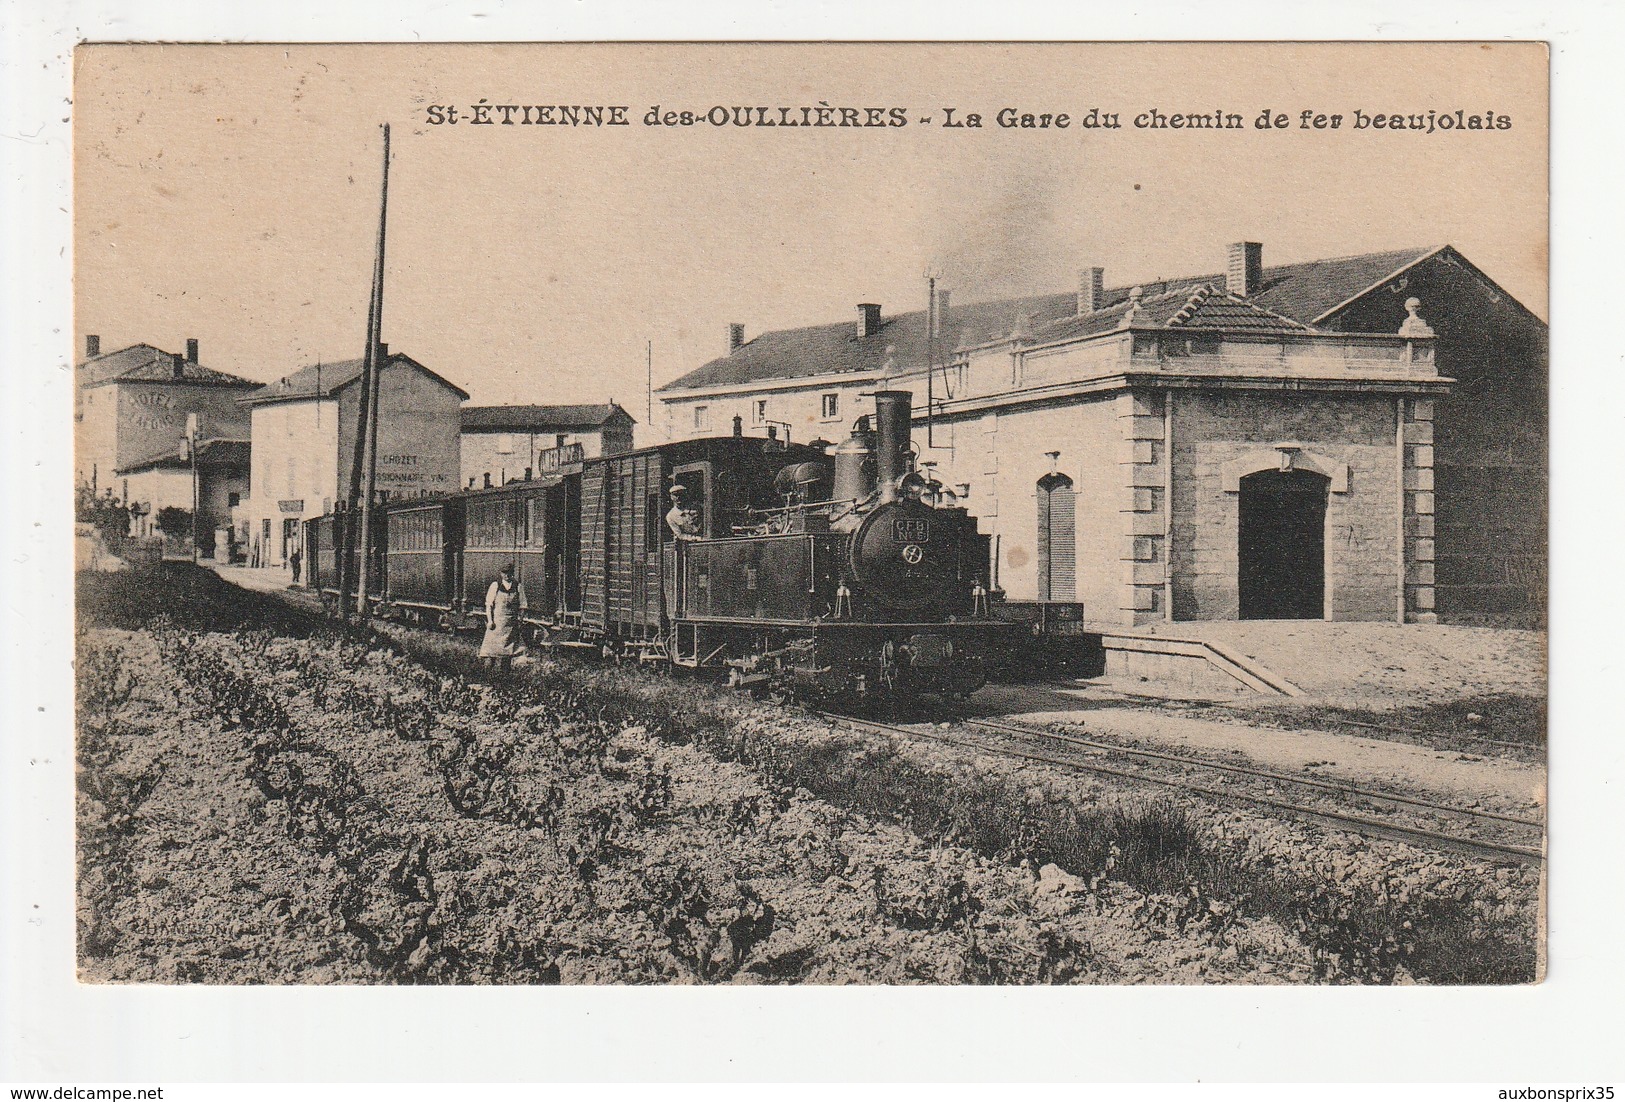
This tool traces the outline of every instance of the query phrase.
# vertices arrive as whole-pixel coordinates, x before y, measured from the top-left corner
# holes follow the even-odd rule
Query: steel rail
[[[1046,739],[1143,759],[1166,761],[1241,775],[1256,777],[1385,802],[1401,804],[1432,811],[1478,819],[1491,820],[1540,829],[1545,825],[1541,822],[1500,813],[1447,805],[1412,797],[1369,789],[1319,778],[1219,762],[1093,740],[1046,730],[974,717],[965,717],[960,721],[970,725],[1026,736]]]
[[[1527,847],[1462,838],[1429,829],[1384,822],[1363,816],[1330,812],[1285,801],[1233,791],[1224,791],[1172,778],[1154,776],[1074,758],[1015,748],[1002,748],[902,726],[820,712],[822,718],[862,729],[869,729],[971,749],[1147,783],[1158,784],[1223,801],[1240,801],[1269,808],[1332,830],[1350,831],[1373,837],[1413,844],[1417,842],[1491,861],[1513,860],[1536,865],[1545,860],[1542,851]]]
[[[1546,748],[1543,743],[1503,740],[1461,732],[1430,730],[1369,722],[1343,718],[1334,718],[1327,721],[1333,724],[1391,733],[1406,734],[1427,738],[1439,738],[1454,739],[1510,748],[1544,752]],[[1248,702],[1191,698],[1166,697],[1100,686],[1095,689],[1125,699],[1142,702],[1150,706],[1182,703],[1229,710],[1251,706]],[[1062,680],[1039,683],[1040,687],[1075,691],[1081,687],[1076,683]],[[1269,729],[1288,730],[1293,729],[1268,723]]]

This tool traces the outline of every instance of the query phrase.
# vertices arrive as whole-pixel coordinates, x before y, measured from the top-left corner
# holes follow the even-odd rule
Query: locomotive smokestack
[[[908,391],[886,390],[875,393],[877,436],[876,464],[879,501],[884,504],[897,499],[897,483],[907,471],[908,458],[910,451],[912,393]]]

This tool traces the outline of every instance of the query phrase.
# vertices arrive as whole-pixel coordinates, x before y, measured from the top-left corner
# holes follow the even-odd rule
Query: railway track
[[[1327,780],[1137,748],[999,721],[960,716],[953,717],[958,734],[821,712],[825,719],[851,726],[1045,763],[1075,770],[1165,786],[1220,801],[1258,806],[1330,829],[1454,852],[1488,861],[1539,864],[1544,858],[1538,846],[1502,839],[1486,839],[1346,810],[1284,799],[1272,793],[1247,792],[1245,784],[1296,785],[1318,796],[1343,801],[1360,800],[1455,823],[1507,833],[1539,831],[1543,824],[1531,819],[1459,807]],[[1099,759],[1105,755],[1156,765],[1162,772],[1148,772]],[[1190,777],[1207,771],[1239,782],[1222,788]]]
[[[1385,735],[1403,735],[1419,740],[1472,743],[1543,755],[1545,748],[1543,743],[1497,739],[1486,736],[1457,731],[1434,730],[1371,722],[1338,716],[1330,721],[1333,726],[1373,731]],[[1171,703],[1226,710],[1248,706],[1229,701],[1198,698],[1172,698],[1117,689],[1104,690],[1112,696],[1141,707],[1162,711],[1168,710]],[[1076,690],[1080,683],[1073,681],[1034,682],[1034,687],[1062,691]],[[1290,729],[1276,724],[1264,724],[1277,729]],[[1247,717],[1249,722],[1256,722],[1256,717]]]
[[[1272,793],[1245,792],[1242,783],[1297,786],[1317,795],[1343,801],[1357,800],[1504,832],[1540,832],[1543,825],[1536,820],[1476,809],[1463,808],[1319,778],[1134,747],[1033,727],[952,713],[946,715],[962,732],[957,736],[941,731],[818,711],[825,720],[854,727],[1040,762],[1070,769],[1174,788],[1220,801],[1259,806],[1330,829],[1450,851],[1488,861],[1539,864],[1544,858],[1538,846],[1503,840],[1475,838],[1436,829],[1282,799]],[[1168,768],[1184,773],[1204,771],[1239,780],[1239,785],[1222,788],[1168,772]],[[1159,775],[1100,760],[1103,755],[1150,764],[1166,770]],[[289,601],[284,601],[316,621],[322,614]]]

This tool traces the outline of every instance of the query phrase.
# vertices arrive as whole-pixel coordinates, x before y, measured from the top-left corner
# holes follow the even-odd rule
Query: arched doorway
[[[1330,478],[1313,470],[1265,470],[1240,478],[1238,513],[1238,569],[1239,617],[1243,619],[1322,619],[1325,614],[1325,519]]]
[[[1037,599],[1042,602],[1070,602],[1076,600],[1076,560],[1075,494],[1073,481],[1065,474],[1049,473],[1038,480],[1036,490],[1037,514]]]

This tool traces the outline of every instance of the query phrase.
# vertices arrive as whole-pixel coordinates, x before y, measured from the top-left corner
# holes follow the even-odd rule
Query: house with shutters
[[[743,326],[730,326],[728,352],[658,391],[673,438],[728,433],[735,416],[749,433],[787,425],[798,439],[840,440],[877,388],[913,391],[917,463],[956,492],[994,538],[994,581],[1014,601],[1082,603],[1084,619],[1105,629],[1155,621],[1251,618],[1470,622],[1543,616],[1546,570],[1547,326],[1450,245],[1267,266],[1259,242],[1230,245],[1218,273],[1108,289],[1101,268],[1084,268],[1076,289],[1057,294],[954,306],[940,293],[929,309],[889,315],[865,303],[852,321],[744,337]]]

